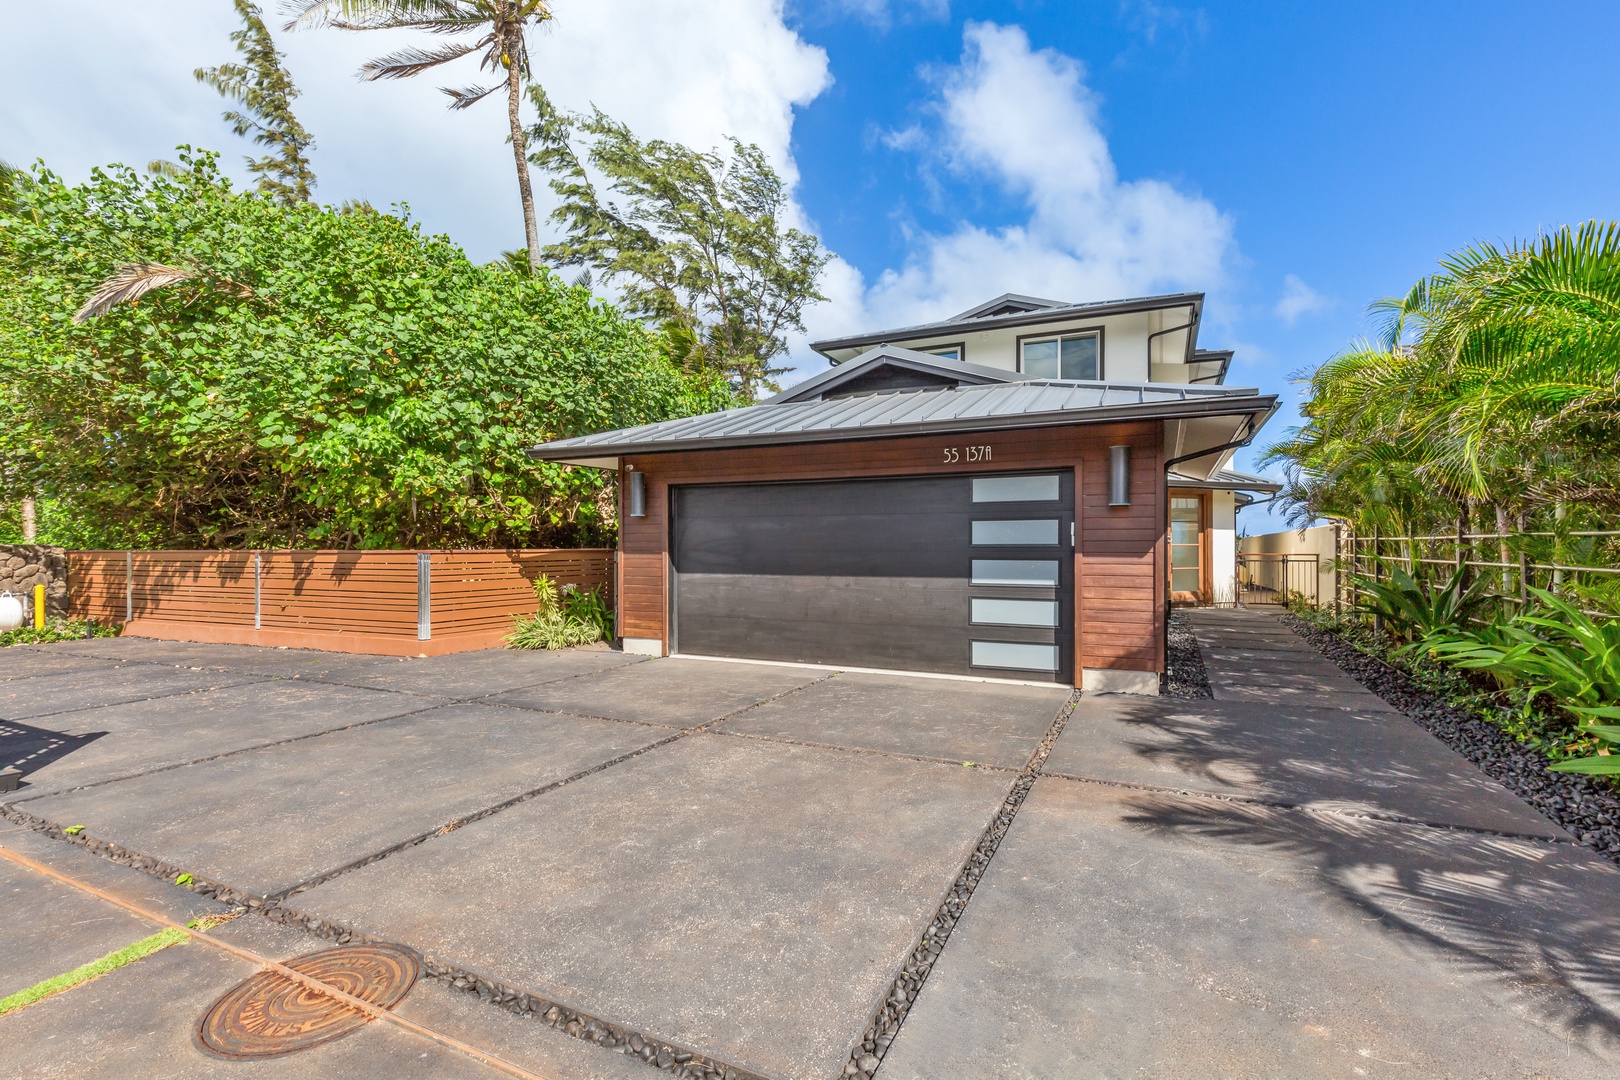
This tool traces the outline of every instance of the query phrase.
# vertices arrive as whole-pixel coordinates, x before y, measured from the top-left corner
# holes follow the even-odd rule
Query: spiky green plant
[[[554,650],[597,642],[603,638],[601,627],[596,623],[569,613],[563,606],[556,584],[546,575],[539,575],[533,585],[539,607],[535,614],[514,616],[514,630],[504,640],[507,647],[518,649],[541,649]]]

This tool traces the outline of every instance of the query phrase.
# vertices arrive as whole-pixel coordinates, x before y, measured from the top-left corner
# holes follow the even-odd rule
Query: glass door
[[[1173,601],[1196,601],[1202,599],[1202,497],[1172,496],[1170,510],[1170,587]]]

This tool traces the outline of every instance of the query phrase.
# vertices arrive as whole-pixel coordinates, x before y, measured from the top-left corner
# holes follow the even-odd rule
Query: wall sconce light
[[[1130,506],[1130,489],[1129,446],[1125,445],[1109,446],[1109,506]]]
[[[646,517],[645,477],[644,473],[632,471],[628,473],[629,487],[629,516],[634,517]]]

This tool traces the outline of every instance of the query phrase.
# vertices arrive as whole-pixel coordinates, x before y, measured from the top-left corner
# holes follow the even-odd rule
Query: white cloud
[[[963,58],[940,77],[935,143],[946,167],[967,179],[991,182],[1022,203],[1023,220],[995,230],[964,221],[945,234],[919,233],[903,266],[883,272],[864,294],[861,316],[872,328],[938,319],[1007,290],[1068,300],[1099,300],[1182,288],[1204,290],[1219,287],[1235,250],[1230,219],[1208,201],[1156,179],[1121,180],[1098,122],[1098,104],[1079,61],[1050,49],[1034,50],[1022,28],[970,22],[965,31]],[[913,145],[915,137],[904,137],[898,145]],[[837,321],[852,321],[847,311]]]
[[[1301,279],[1292,273],[1285,276],[1282,293],[1273,310],[1274,315],[1291,327],[1302,316],[1326,309],[1331,305],[1328,299],[1311,288]]]
[[[949,18],[950,8],[949,0],[831,0],[829,5],[881,29],[887,29],[897,16],[903,19],[919,18],[931,20],[944,20]]]
[[[88,0],[82,5],[37,4],[8,11],[7,33],[0,36],[0,94],[14,106],[0,113],[0,157],[24,164],[39,156],[69,178],[83,177],[93,165],[120,161],[138,166],[184,142],[223,150],[226,167],[241,178],[240,157],[252,149],[218,120],[224,102],[192,79],[192,69],[235,59],[227,36],[237,25],[230,5],[214,0]],[[536,75],[560,107],[583,110],[594,102],[641,134],[710,148],[730,133],[761,146],[790,182],[798,176],[789,150],[794,108],[817,97],[829,82],[826,54],[786,28],[780,0],[708,0],[700,5],[671,5],[664,0],[558,0],[556,21],[533,40]],[[466,61],[402,82],[360,84],[353,76],[361,61],[422,36],[318,30],[281,34],[278,2],[260,0],[303,95],[294,107],[318,142],[314,158],[323,202],[363,196],[382,206],[403,200],[430,231],[449,233],[479,260],[522,245],[522,226],[502,101],[491,99],[453,115],[436,87],[477,82],[476,62]],[[74,40],[75,77],[62,79],[56,44]]]

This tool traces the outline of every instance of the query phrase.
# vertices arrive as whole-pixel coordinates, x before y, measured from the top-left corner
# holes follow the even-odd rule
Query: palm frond
[[[105,314],[118,304],[136,300],[152,290],[176,283],[195,279],[199,275],[194,271],[153,263],[124,263],[107,279],[74,315],[73,320],[78,325]]]
[[[467,108],[502,88],[504,84],[497,83],[483,88],[476,87],[454,88],[441,88],[441,92],[449,96],[452,100],[450,107],[453,111]]]
[[[455,43],[432,49],[408,47],[366,62],[361,68],[359,77],[365,81],[411,77],[443,64],[466,56],[477,48],[476,44],[464,43]]]

